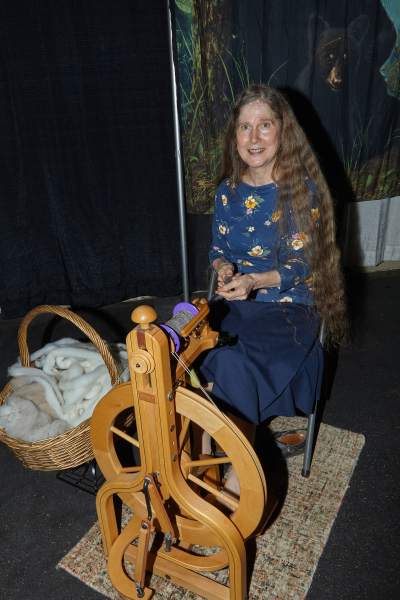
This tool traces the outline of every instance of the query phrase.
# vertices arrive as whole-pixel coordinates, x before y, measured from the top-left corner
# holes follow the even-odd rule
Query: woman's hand
[[[232,278],[234,275],[234,265],[228,262],[223,259],[216,259],[213,263],[213,268],[218,275],[218,286],[219,288],[225,285],[225,278]]]
[[[246,274],[242,275],[238,273],[232,277],[232,279],[229,283],[225,284],[218,288],[217,293],[227,300],[229,301],[236,300],[246,300],[251,291],[254,289],[254,281],[250,274]]]
[[[231,282],[224,284],[218,288],[217,293],[227,300],[229,301],[236,300],[246,300],[248,297],[251,291],[268,287],[279,287],[281,282],[280,275],[275,269],[264,273],[238,274],[234,275]]]

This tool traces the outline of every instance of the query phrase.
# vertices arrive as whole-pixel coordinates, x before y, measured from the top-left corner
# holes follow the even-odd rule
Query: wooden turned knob
[[[146,305],[143,305],[136,308],[133,312],[131,316],[131,320],[135,323],[139,324],[142,329],[147,329],[150,323],[157,319],[157,314],[153,308]]]

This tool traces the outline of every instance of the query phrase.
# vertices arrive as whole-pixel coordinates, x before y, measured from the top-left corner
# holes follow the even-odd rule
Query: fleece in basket
[[[4,428],[9,436],[30,442],[56,436],[78,425],[90,417],[97,403],[112,387],[108,370],[97,348],[92,343],[84,343],[68,338],[64,338],[56,342],[47,345],[30,356],[31,362],[35,363],[36,369],[21,366],[20,359],[9,369],[9,374],[14,378],[11,383],[12,392],[0,408],[0,427]],[[114,360],[122,381],[129,380],[127,353],[125,344],[107,344]]]

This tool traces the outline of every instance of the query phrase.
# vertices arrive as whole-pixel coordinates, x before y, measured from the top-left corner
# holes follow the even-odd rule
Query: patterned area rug
[[[271,600],[301,600],[305,598],[321,555],[345,493],[365,440],[364,436],[321,424],[312,464],[310,477],[306,479],[301,476],[303,456],[297,456],[285,462],[277,462],[269,466],[256,445],[265,473],[269,491],[277,496],[279,501],[266,532],[255,540],[247,542],[248,578],[250,585],[250,599],[257,600],[267,598]],[[106,557],[103,552],[99,527],[97,522],[80,541],[58,564],[56,568],[62,568],[107,597],[116,600],[123,600],[122,596],[114,589],[108,577]],[[197,595],[155,576],[149,576],[146,585],[154,590],[153,600],[201,600]],[[306,427],[306,420],[299,417],[294,418],[276,417],[268,427],[272,431]],[[228,584],[228,570],[226,569],[208,575],[223,584]],[[125,507],[122,515],[126,523],[131,514]],[[127,564],[127,572],[133,574],[133,567]],[[262,453],[269,453],[266,447]]]

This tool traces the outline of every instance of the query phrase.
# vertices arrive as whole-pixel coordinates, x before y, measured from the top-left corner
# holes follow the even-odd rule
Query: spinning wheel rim
[[[221,414],[211,403],[197,394],[185,388],[179,388],[175,394],[176,409],[177,413],[189,418],[209,433],[227,454],[227,463],[231,463],[235,469],[238,477],[240,488],[240,496],[238,500],[238,508],[228,515],[230,519],[238,528],[244,539],[251,536],[262,519],[267,499],[267,486],[262,468],[256,455],[253,450],[252,457],[246,446],[234,432],[236,430],[251,448],[249,443],[235,425],[226,416]],[[195,405],[202,407],[195,419],[191,418]]]
[[[233,432],[238,428],[226,417],[221,415],[211,403],[197,394],[185,388],[179,388],[175,393],[175,406],[177,415],[181,415],[196,423],[211,435],[227,454],[227,463],[232,463],[238,475],[240,490],[239,507],[229,515],[230,520],[237,526],[244,539],[251,536],[261,521],[266,502],[266,492],[267,488],[262,468],[255,453],[252,458],[246,446]],[[92,417],[91,428],[92,446],[99,466],[104,476],[108,479],[126,471],[121,464],[114,446],[114,435],[111,430],[122,411],[133,407],[133,395],[131,383],[127,382],[118,386],[112,390],[102,399],[101,406],[96,407]],[[146,509],[143,496],[137,492],[125,492],[118,494],[123,502],[135,512],[146,517]],[[178,514],[174,516],[181,540],[193,544],[193,519]],[[141,466],[135,476],[132,472],[132,480],[139,478],[138,483],[143,479],[144,471]],[[199,543],[198,532],[195,543]],[[179,455],[183,450],[183,445],[179,450]]]

